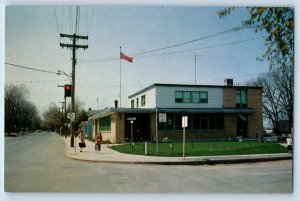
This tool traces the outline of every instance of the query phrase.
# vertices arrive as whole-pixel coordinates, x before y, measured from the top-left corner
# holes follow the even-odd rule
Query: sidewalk
[[[102,144],[100,154],[97,154],[95,150],[94,151],[95,145],[92,141],[85,140],[86,146],[81,153],[78,144],[78,137],[76,140],[76,147],[70,147],[70,136],[66,139],[62,138],[65,142],[65,156],[68,158],[78,160],[93,162],[116,163],[141,164],[149,164],[172,165],[202,165],[209,164],[207,165],[222,164],[242,163],[259,162],[267,161],[286,160],[292,160],[292,155],[287,153],[273,154],[242,155],[215,156],[191,157],[185,157],[185,159],[182,157],[164,157],[148,156],[138,155],[124,154],[113,150]]]

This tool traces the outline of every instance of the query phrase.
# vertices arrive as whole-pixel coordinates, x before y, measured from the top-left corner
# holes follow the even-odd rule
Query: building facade
[[[256,139],[263,130],[262,103],[262,87],[237,86],[233,86],[232,80],[226,80],[224,86],[206,85],[161,84],[154,84],[136,93],[129,96],[130,108],[108,108],[89,118],[93,123],[93,133],[94,137],[97,132],[101,132],[104,138],[112,142],[122,142],[131,139],[131,131],[133,131],[133,139],[136,141],[150,140],[155,141],[157,135],[159,140],[167,139],[176,141],[182,139],[182,116],[188,116],[188,126],[186,129],[186,139],[195,141],[206,140],[234,140],[238,138]]]

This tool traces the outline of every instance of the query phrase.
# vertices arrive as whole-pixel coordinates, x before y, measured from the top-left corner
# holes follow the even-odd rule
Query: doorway
[[[135,118],[132,125],[133,137],[133,141],[138,142],[146,141],[151,139],[150,136],[150,114],[143,114],[135,113],[131,113],[129,114],[125,114],[125,140],[127,141],[131,141],[131,121],[126,119]]]

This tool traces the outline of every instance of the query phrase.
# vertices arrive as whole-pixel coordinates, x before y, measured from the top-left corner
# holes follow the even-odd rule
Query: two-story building
[[[101,132],[105,139],[109,139],[112,142],[122,142],[127,139],[131,139],[131,120],[134,119],[132,126],[133,130],[133,137],[135,141],[154,140],[157,135],[159,140],[166,138],[170,140],[182,140],[182,116],[188,116],[188,126],[186,129],[186,136],[187,140],[222,140],[235,139],[239,137],[250,139],[258,138],[263,129],[262,108],[262,87],[234,86],[232,79],[226,79],[223,86],[209,85],[162,84],[154,84],[129,96],[130,108],[106,108],[99,113],[89,118],[93,123],[93,131],[94,137],[97,132]]]

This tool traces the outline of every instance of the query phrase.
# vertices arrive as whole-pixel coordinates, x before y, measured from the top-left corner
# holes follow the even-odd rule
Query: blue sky
[[[216,12],[223,7],[179,6],[141,6],[125,5],[121,6],[109,5],[104,6],[81,5],[80,10],[79,35],[88,35],[88,40],[79,40],[77,44],[84,44],[89,46],[87,50],[79,49],[77,53],[78,62],[76,68],[76,96],[85,104],[85,108],[98,109],[97,98],[99,99],[99,108],[112,107],[114,99],[119,99],[119,49],[121,45],[123,53],[134,58],[133,64],[122,60],[122,107],[129,107],[129,102],[127,97],[137,91],[154,83],[166,83],[195,84],[195,54],[197,55],[196,68],[196,74],[197,84],[205,84],[222,85],[225,78],[233,78],[235,83],[242,83],[254,78],[260,73],[267,72],[269,68],[267,62],[256,61],[257,57],[261,56],[265,48],[263,39],[264,33],[255,33],[250,29],[223,34],[184,45],[155,52],[144,55],[136,55],[136,53],[162,48],[209,36],[240,25],[241,21],[248,18],[248,12],[243,7],[224,19],[220,19]],[[70,43],[68,39],[59,37],[59,33],[74,34],[76,6],[28,6],[6,6],[5,37],[5,62],[56,72],[61,70],[69,74],[71,73],[71,50],[59,46],[59,42]],[[70,82],[65,76],[38,72],[5,65],[5,83],[26,84],[30,90],[30,98],[38,107],[41,113],[48,108],[51,103],[59,104],[63,99],[63,88],[56,87]],[[228,45],[223,45],[234,42],[239,43]],[[179,52],[181,53],[165,54],[165,53]]]

